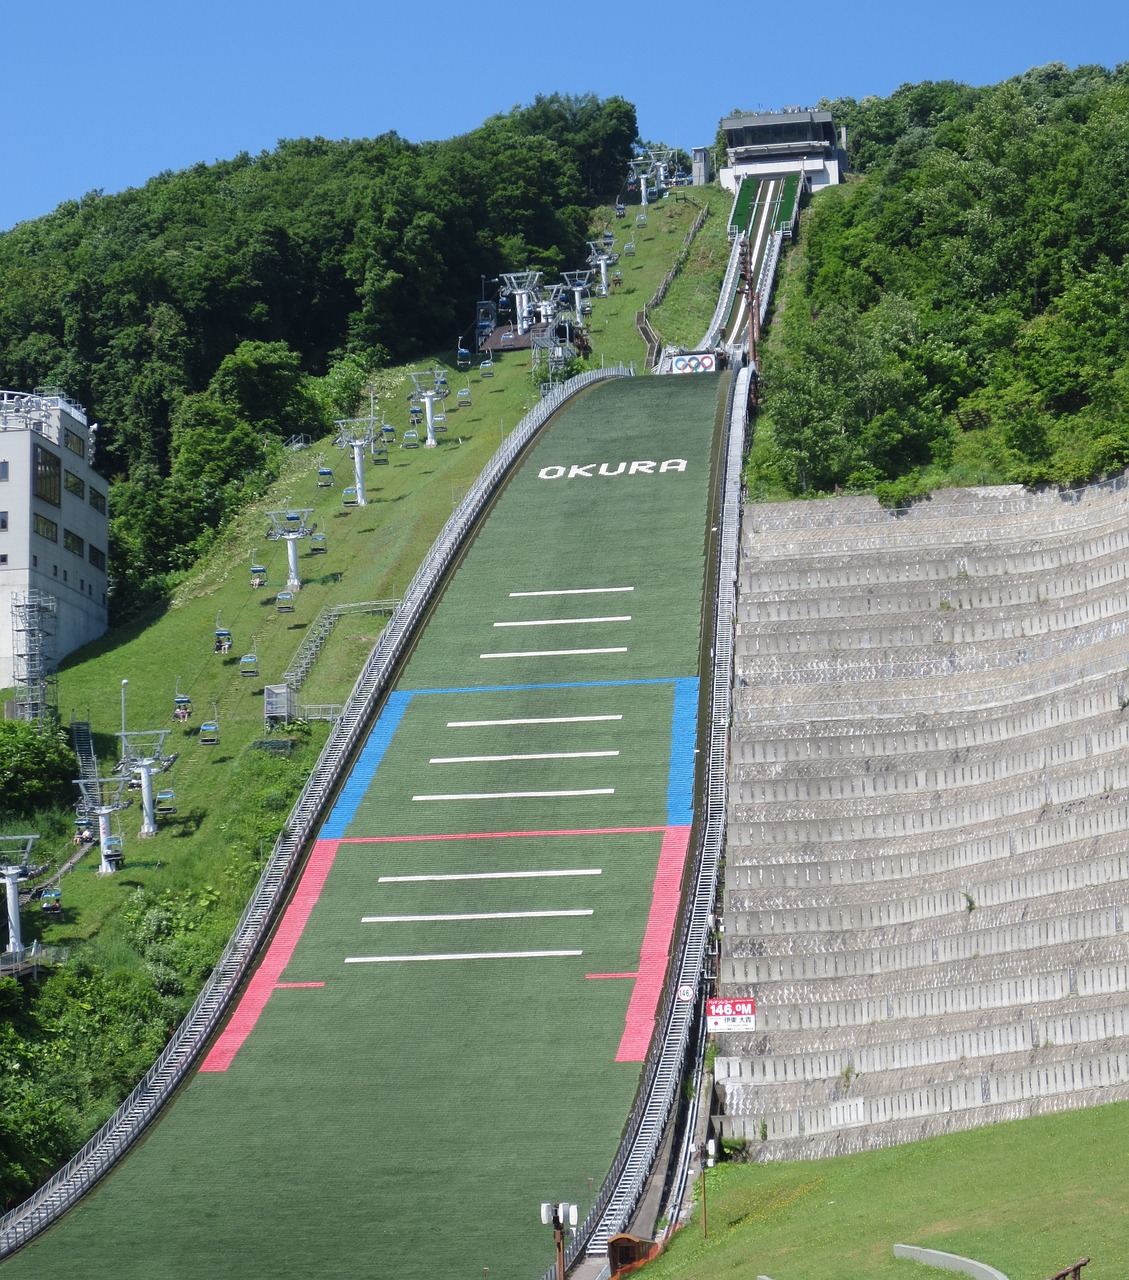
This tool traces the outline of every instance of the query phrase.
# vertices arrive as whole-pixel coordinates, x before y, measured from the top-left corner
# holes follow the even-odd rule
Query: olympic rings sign
[[[672,364],[672,373],[679,374],[714,372],[716,368],[716,357],[711,351],[704,353],[692,353],[673,357]]]

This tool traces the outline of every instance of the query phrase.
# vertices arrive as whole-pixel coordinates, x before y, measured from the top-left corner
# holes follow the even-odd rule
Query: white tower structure
[[[523,335],[530,328],[532,313],[544,273],[538,270],[527,270],[523,272],[503,273],[501,278],[506,288],[512,293],[516,327],[518,335]]]
[[[6,950],[17,958],[22,956],[24,949],[22,938],[19,908],[18,881],[27,874],[31,849],[39,835],[0,836],[0,876],[4,881],[5,886],[8,929],[8,942]],[[17,863],[16,856],[21,853],[22,857]]]
[[[604,241],[592,241],[588,242],[590,252],[588,259],[590,265],[599,271],[602,290],[606,294],[608,287],[608,267],[615,264],[619,259],[619,255],[614,252],[614,238],[609,246],[606,237]]]
[[[272,525],[265,535],[272,540],[284,540],[287,548],[288,570],[287,589],[293,592],[300,591],[301,585],[298,568],[298,558],[297,545],[300,540],[310,536],[312,530],[307,521],[313,512],[313,508],[302,509],[288,508],[284,510],[267,512]]]
[[[144,838],[158,834],[153,784],[153,773],[168,768],[175,758],[164,754],[164,744],[170,730],[126,731],[119,735],[122,740],[122,771],[126,776],[135,775],[141,783],[143,819],[139,835]]]
[[[110,824],[111,815],[127,806],[128,802],[122,800],[128,776],[124,773],[119,776],[110,778],[77,779],[76,783],[79,787],[87,813],[97,817],[101,860],[99,870],[100,874],[110,874],[121,868],[123,861],[121,838],[112,834]]]
[[[366,503],[363,463],[366,450],[370,448],[375,436],[376,429],[374,420],[370,417],[362,419],[337,420],[334,424],[338,431],[336,441],[341,448],[352,450],[354,477],[353,486],[355,490],[357,506],[364,507]]]
[[[107,624],[108,484],[93,468],[96,424],[88,424],[85,410],[55,389],[42,389],[32,394],[0,389],[0,624],[0,689],[24,683],[13,675],[14,652],[20,633],[9,624],[16,596],[25,601],[53,600],[52,641],[54,659],[61,659],[81,645],[104,634]]]
[[[438,445],[435,430],[435,402],[445,400],[450,394],[445,372],[437,367],[426,370],[409,372],[415,387],[410,399],[424,406],[427,438],[424,447],[434,448]]]
[[[566,286],[572,292],[574,308],[578,321],[582,315],[582,309],[583,295],[591,279],[592,268],[562,272],[562,278]]]

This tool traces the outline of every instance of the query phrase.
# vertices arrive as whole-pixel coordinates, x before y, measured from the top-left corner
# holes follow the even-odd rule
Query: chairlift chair
[[[448,381],[445,372],[439,372],[435,378],[435,390],[444,391],[448,389]]]
[[[250,584],[253,590],[262,587],[267,582],[267,570],[265,566],[260,564],[252,563],[250,573]]]
[[[179,689],[179,678],[178,676],[174,696],[174,718],[179,722],[185,722],[192,717],[192,700],[189,695],[181,693]]]
[[[228,628],[217,626],[215,630],[214,653],[225,654],[229,653],[232,646],[232,636],[231,632]]]
[[[488,356],[479,364],[479,374],[481,378],[494,377],[494,366],[492,357]]]
[[[413,403],[409,408],[409,414],[410,422],[413,427],[417,427],[422,424],[424,417],[424,411],[422,405]]]
[[[252,677],[257,677],[259,673],[257,655],[254,651],[241,656],[239,663],[239,672],[241,676]]]
[[[358,498],[356,486],[346,486],[342,491],[342,501],[344,506],[349,507],[358,505]]]
[[[611,249],[614,245],[614,234],[607,230],[603,235],[602,239],[604,248],[607,249]]]
[[[401,449],[410,449],[418,448],[419,444],[419,434],[417,430],[413,429],[408,429],[404,431],[401,441]]]
[[[608,295],[608,287],[601,282],[596,287],[596,296],[600,298],[606,298]]]
[[[200,727],[199,740],[202,745],[215,745],[219,743],[219,727],[218,720],[209,720],[202,723]]]
[[[276,598],[276,610],[281,613],[294,611],[294,601],[293,592],[285,590],[277,593]]]
[[[158,790],[155,799],[155,813],[159,816],[171,816],[177,813],[175,791],[171,789]]]
[[[457,352],[456,366],[461,371],[469,370],[471,363],[471,352],[467,348],[460,346]]]
[[[456,394],[456,402],[459,407],[471,407],[472,400],[471,395],[471,391],[468,379],[468,385],[458,390]]]
[[[309,554],[323,554],[327,552],[327,535],[323,532],[315,532],[310,535],[309,544]],[[382,460],[387,461],[386,457]]]
[[[617,201],[615,205],[615,217],[618,219],[623,219],[626,215],[626,208],[622,201]]]
[[[332,487],[333,483],[333,472],[331,468],[325,467],[319,467],[317,475],[317,487]]]
[[[440,410],[433,413],[433,426],[436,431],[441,431],[446,432],[447,428],[446,423],[446,415],[445,411]]]
[[[647,227],[647,215],[643,213],[636,214],[635,223],[636,227]]]
[[[624,246],[624,257],[633,257],[636,253],[636,247],[634,241],[627,241]]]
[[[61,890],[57,888],[44,889],[40,895],[40,909],[42,914],[51,917],[61,917],[63,913],[61,902]]]
[[[396,428],[391,424],[387,423],[383,423],[380,432],[383,442],[387,445],[396,441]]]
[[[388,464],[388,449],[386,444],[381,440],[374,440],[370,445],[370,455],[371,461],[375,464]]]
[[[116,869],[121,867],[124,862],[123,841],[121,835],[112,835],[106,838],[102,852],[105,862]]]

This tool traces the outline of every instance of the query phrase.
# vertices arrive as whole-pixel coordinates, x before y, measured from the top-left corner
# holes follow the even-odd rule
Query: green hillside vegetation
[[[748,479],[753,494],[877,490],[885,502],[896,502],[944,485],[1011,482],[1074,485],[1121,470],[1129,460],[1129,263],[1129,213],[1123,196],[1129,179],[1129,63],[1112,70],[1052,64],[986,90],[946,82],[903,87],[889,98],[825,103],[848,128],[859,176],[818,195],[802,219],[799,245],[787,265],[764,365],[765,401]]]
[[[352,453],[334,447],[332,432],[297,452],[283,448],[277,432],[266,447],[264,473],[278,477],[268,488],[260,473],[246,482],[263,492],[220,525],[195,563],[167,577],[146,608],[61,664],[58,696],[63,717],[90,718],[104,767],[116,760],[123,678],[129,729],[169,728],[167,747],[181,756],[159,783],[175,787],[178,811],[151,841],[139,841],[139,803],[121,814],[127,867],[115,877],[100,877],[94,850],[63,878],[64,917],[54,922],[24,911],[24,938],[70,948],[71,962],[37,986],[0,980],[0,1193],[9,1204],[19,1199],[88,1137],[146,1070],[217,959],[328,731],[324,721],[296,725],[274,737],[293,745],[287,758],[251,746],[263,737],[263,685],[278,682],[313,618],[328,604],[388,600],[401,593],[447,518],[502,440],[539,396],[528,351],[499,355],[491,379],[455,371],[452,351],[415,362],[415,368],[445,365],[452,388],[471,388],[469,408],[449,397],[447,426],[435,450],[390,448],[388,465],[366,464],[367,507],[345,509],[340,490],[352,481]],[[642,359],[646,349],[634,326],[634,314],[667,273],[699,209],[693,202],[671,200],[651,209],[647,227],[636,234],[637,254],[624,262],[624,284],[593,306],[591,362]],[[381,613],[342,616],[301,691],[302,704],[342,704],[386,620]],[[369,386],[376,396],[376,417],[407,426],[407,366],[368,371],[346,356],[320,381],[299,373],[296,383],[311,400],[331,392],[367,414]],[[303,585],[293,614],[277,613],[274,596],[287,577],[285,547],[264,538],[268,510],[311,507],[311,518],[328,537],[324,555],[300,549]],[[27,815],[5,812],[0,831],[39,830],[36,858],[58,864],[71,855],[71,811],[63,807]],[[177,685],[194,703],[193,719],[183,728],[171,717]],[[215,700],[221,741],[212,748],[199,743],[199,724],[212,716]],[[212,652],[217,616],[234,637],[230,655]],[[239,675],[239,657],[253,648],[259,659],[259,679]],[[611,206],[596,208],[588,235],[597,235],[614,215]],[[255,591],[250,585],[252,560],[265,565],[269,582]],[[319,464],[334,469],[333,488],[317,487]]]

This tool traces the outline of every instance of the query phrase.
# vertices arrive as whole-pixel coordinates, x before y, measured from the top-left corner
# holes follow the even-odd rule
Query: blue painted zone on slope
[[[649,678],[639,679],[442,688],[395,692],[389,695],[384,707],[346,781],[332,811],[321,830],[319,839],[339,839],[345,836],[413,697],[436,694],[452,694],[652,685],[674,685],[674,692],[667,797],[667,824],[674,826],[691,825],[692,815],[698,687],[698,678]]]
[[[695,747],[697,732],[697,711],[699,682],[697,678],[683,678],[674,680],[674,701],[672,719],[669,774],[667,797],[667,825],[672,826],[690,826],[693,816],[693,793],[695,766]]]
[[[373,728],[358,759],[354,764],[331,812],[320,833],[320,839],[339,839],[344,836],[408,707],[412,697],[412,693],[396,691],[389,695],[380,716]]]

